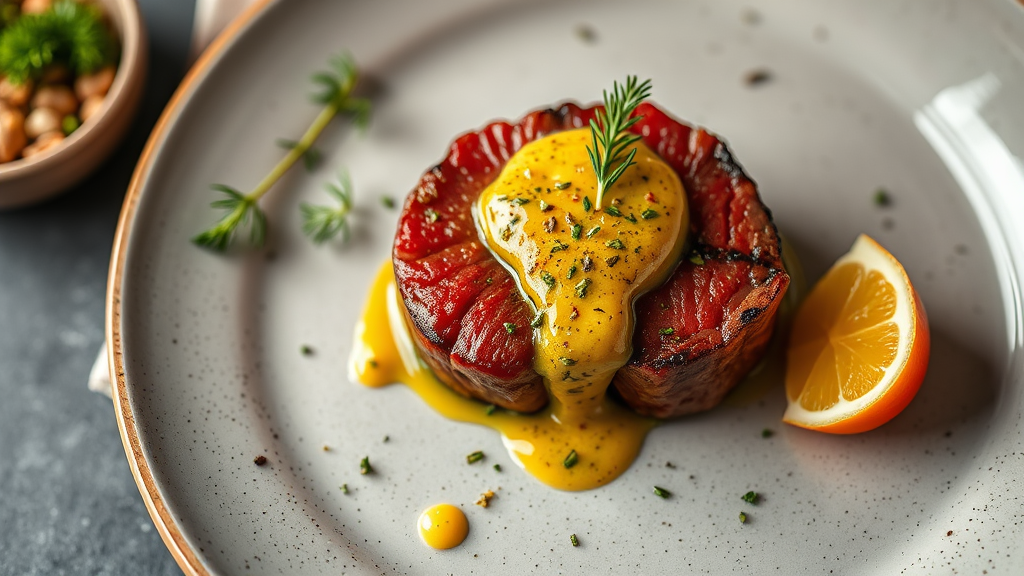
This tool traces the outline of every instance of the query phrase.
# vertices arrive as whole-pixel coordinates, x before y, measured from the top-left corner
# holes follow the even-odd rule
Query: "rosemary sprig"
[[[326,184],[326,191],[337,200],[337,206],[317,205],[306,203],[299,204],[303,221],[302,228],[305,234],[316,244],[320,244],[335,237],[341,231],[343,238],[346,242],[350,234],[347,219],[352,207],[351,183],[347,173],[343,171],[338,174],[338,182]]]
[[[266,217],[257,203],[289,169],[299,160],[307,157],[316,140],[334,117],[340,113],[352,114],[354,124],[361,128],[365,127],[369,120],[370,103],[367,99],[351,97],[358,79],[358,69],[350,56],[344,55],[330,59],[331,71],[318,73],[313,76],[313,82],[322,86],[322,91],[314,95],[313,100],[325,106],[304,134],[270,172],[257,185],[253,190],[246,194],[224,185],[214,185],[214,189],[224,192],[229,197],[211,203],[212,208],[227,209],[228,213],[212,227],[191,239],[196,245],[223,252],[231,243],[239,225],[251,223],[250,240],[253,245],[261,246],[265,240],[266,230]]]
[[[628,76],[624,86],[614,82],[611,96],[607,91],[603,91],[604,109],[597,111],[590,123],[593,148],[587,146],[587,151],[598,180],[596,207],[601,208],[604,193],[613,185],[626,169],[634,164],[635,148],[623,157],[625,150],[639,139],[639,135],[627,132],[642,116],[630,117],[640,103],[650,95],[652,83],[649,79],[638,85],[636,76]]]

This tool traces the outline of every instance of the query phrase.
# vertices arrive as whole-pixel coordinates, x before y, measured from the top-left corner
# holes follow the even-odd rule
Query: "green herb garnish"
[[[366,126],[369,117],[370,105],[368,100],[351,96],[358,78],[358,71],[350,56],[339,56],[331,60],[332,71],[315,74],[312,81],[323,86],[323,91],[314,96],[314,100],[325,106],[298,142],[257,185],[251,192],[244,194],[228,186],[220,184],[213,185],[213,189],[223,192],[226,197],[211,203],[212,208],[228,210],[226,214],[212,227],[192,238],[192,242],[199,246],[223,252],[230,244],[239,225],[248,225],[250,229],[250,243],[261,247],[265,240],[267,224],[266,217],[257,202],[278,182],[297,161],[305,156],[321,133],[338,113],[352,114],[356,126]],[[312,226],[307,232],[314,236],[314,241],[321,228]]]
[[[582,232],[582,225],[578,224],[574,224],[571,228],[571,235],[572,239],[577,241],[581,238]]]
[[[587,238],[590,238],[596,234],[601,230],[601,226],[595,226],[586,233]]]
[[[568,455],[564,458],[563,464],[566,469],[571,468],[578,463],[578,454],[573,448]]]
[[[470,454],[466,457],[468,464],[472,464],[482,460],[485,456],[482,451],[477,451]]]
[[[670,327],[667,327],[659,329],[659,334],[664,335],[670,335],[674,334],[674,328]]]
[[[653,486],[653,493],[657,496],[666,499],[671,496],[671,492],[666,489],[662,488],[658,486]]]
[[[635,216],[631,213],[629,214],[624,216],[624,219],[634,224],[637,224],[637,220]]]
[[[745,502],[756,505],[759,499],[759,494],[753,491],[749,491],[741,497]]]
[[[562,364],[566,366],[574,366],[577,362],[576,360],[568,357],[560,357],[559,359]]]
[[[50,9],[38,14],[22,14],[0,32],[0,76],[5,76],[12,84],[21,85],[31,79],[39,79],[53,64],[63,64],[74,70],[77,75],[91,74],[106,64],[115,62],[116,46],[110,32],[105,27],[100,9],[93,5],[66,0],[57,0]]]
[[[621,240],[617,238],[604,242],[607,247],[619,250],[625,249],[625,246]]]
[[[554,187],[558,190],[564,190],[570,187],[571,186],[571,182],[567,181],[565,182],[559,182],[554,184]]]
[[[331,239],[341,232],[344,240],[347,241],[350,233],[347,218],[352,208],[351,191],[351,183],[347,173],[343,171],[339,174],[337,183],[329,183],[325,186],[327,191],[337,202],[336,206],[317,205],[306,203],[300,203],[300,211],[303,219],[302,228],[306,235],[317,245]]]
[[[739,515],[739,520],[742,524],[747,522],[747,516],[744,512],[740,512]]]
[[[502,469],[501,465],[496,463],[495,465],[494,463],[493,469],[497,472],[501,472],[502,470]]]
[[[608,206],[604,208],[604,212],[609,215],[616,217],[623,217],[622,212],[615,206]]]
[[[577,267],[573,263],[568,269],[566,277],[568,279],[572,279],[572,278],[575,274],[577,271]]]
[[[588,278],[585,278],[576,284],[575,288],[576,296],[582,299],[586,297],[588,289],[592,281]]]
[[[641,219],[648,220],[656,218],[659,216],[659,213],[652,209],[645,209],[641,214]]]
[[[892,203],[891,198],[887,190],[883,188],[876,189],[874,196],[874,203],[878,206],[883,207],[888,206]]]
[[[344,495],[345,493],[346,495],[350,493],[347,483],[343,483],[340,487],[340,489]]]
[[[542,271],[540,274],[541,279],[548,287],[550,289],[554,287],[556,283],[556,278],[546,271]]]
[[[61,128],[63,133],[68,136],[78,129],[81,124],[77,116],[71,114],[64,116],[61,122]]]
[[[543,324],[543,318],[544,314],[543,311],[539,311],[532,320],[530,324],[532,328],[540,328]]]
[[[585,211],[589,213],[590,212],[592,208],[592,204],[589,198],[590,197],[584,196],[582,203],[582,206]]]
[[[560,241],[556,241],[555,245],[551,249],[550,253],[554,253],[559,252],[565,250],[570,246]]]
[[[381,201],[382,205],[386,208],[391,209],[395,208],[396,204],[395,200],[389,196],[382,196]]]
[[[517,327],[516,324],[507,322],[503,324],[506,331],[510,335],[514,333]]]
[[[373,469],[370,463],[368,455],[360,461],[360,474],[365,475],[373,473]]]
[[[617,180],[628,167],[634,164],[635,148],[623,157],[626,148],[640,139],[639,135],[628,133],[629,130],[642,116],[630,117],[640,103],[651,94],[651,81],[647,80],[638,85],[636,76],[628,76],[624,87],[614,82],[611,96],[607,90],[603,92],[604,108],[598,111],[590,123],[592,134],[592,146],[586,147],[598,182],[596,205],[600,209],[604,194]]]
[[[579,542],[576,534],[571,534],[570,537],[570,541],[572,546],[575,547],[579,546]]]
[[[494,414],[497,408],[497,406],[493,404],[490,404],[486,406],[484,410],[485,414],[489,416]]]
[[[307,171],[314,171],[319,164],[322,158],[322,154],[319,149],[311,146],[302,154],[303,165]],[[279,138],[275,141],[278,146],[286,150],[293,150],[300,144],[297,141]]]
[[[429,223],[433,223],[437,222],[440,218],[439,213],[435,209],[431,208],[427,208],[424,212],[425,217]],[[510,227],[519,221],[517,216],[510,221],[509,226]]]
[[[694,253],[689,256],[688,260],[695,265],[700,266],[705,265],[705,261],[698,253]]]
[[[531,201],[527,198],[521,197],[517,197],[511,201],[511,204],[515,206],[521,206],[529,203]]]
[[[774,435],[774,431],[770,429],[766,428],[762,430],[761,435],[762,438],[769,438],[773,436]]]

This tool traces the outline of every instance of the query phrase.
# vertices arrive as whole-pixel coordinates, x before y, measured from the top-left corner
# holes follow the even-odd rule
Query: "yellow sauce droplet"
[[[449,504],[437,504],[426,509],[420,516],[417,523],[420,536],[427,545],[435,549],[449,549],[460,545],[465,539],[468,533],[468,521],[464,513],[456,506]]]

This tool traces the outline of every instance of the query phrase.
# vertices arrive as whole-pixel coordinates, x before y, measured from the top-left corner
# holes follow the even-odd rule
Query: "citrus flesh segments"
[[[928,324],[924,308],[903,267],[888,251],[866,235],[860,235],[848,253],[841,257],[814,287],[797,312],[787,351],[786,389],[788,404],[783,420],[789,424],[829,433],[857,433],[873,429],[892,419],[908,405],[918,390],[926,372],[930,348]]]

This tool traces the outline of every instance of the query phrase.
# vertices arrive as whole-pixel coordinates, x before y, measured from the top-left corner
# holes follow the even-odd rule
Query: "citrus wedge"
[[[860,235],[848,253],[841,257],[815,286],[796,313],[787,352],[786,391],[789,404],[782,420],[790,424],[824,432],[846,434],[871,430],[892,419],[907,406],[917,392],[926,372],[930,348],[930,337],[925,310],[903,267],[889,252],[868,236]]]

